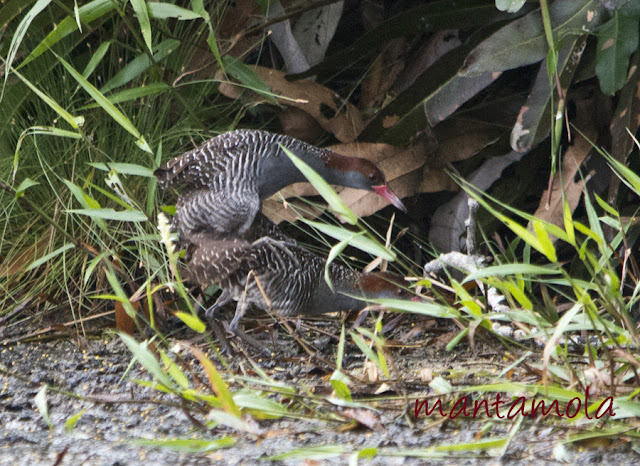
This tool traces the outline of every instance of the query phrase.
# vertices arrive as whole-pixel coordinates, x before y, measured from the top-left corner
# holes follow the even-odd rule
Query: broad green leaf
[[[134,10],[136,17],[138,20],[143,38],[148,49],[152,51],[152,42],[151,27],[148,14],[147,5],[145,0],[129,0]]]
[[[99,105],[119,124],[132,135],[137,138],[136,145],[146,152],[153,153],[144,138],[127,117],[118,110],[103,94],[84,78],[68,63],[56,54],[58,59],[72,76]]]
[[[161,61],[176,50],[181,43],[175,39],[167,39],[162,42],[153,48],[153,63],[150,59],[147,53],[140,54],[128,63],[100,89],[101,94],[105,94],[113,89],[124,85],[141,75],[150,68],[153,64]]]
[[[33,186],[39,185],[39,183],[29,178],[25,178],[15,190],[15,195],[16,199],[21,197],[24,196],[24,192],[29,188]]]
[[[274,104],[277,105],[278,103],[270,88],[251,68],[246,65],[239,59],[234,58],[229,55],[225,55],[222,59],[225,71],[240,82],[243,85],[249,89],[261,95]]]
[[[75,245],[72,243],[67,243],[54,251],[34,261],[27,267],[26,272],[36,268],[52,259],[53,258],[71,249],[75,248]]]
[[[213,440],[191,439],[137,440],[131,442],[132,444],[146,446],[150,447],[165,448],[169,450],[188,453],[203,453],[231,447],[237,442],[232,436]]]
[[[17,27],[11,41],[7,57],[4,63],[4,80],[2,92],[0,94],[0,101],[1,101],[10,71],[18,49],[32,22],[38,14],[42,12],[51,2],[51,0],[38,0],[26,14]],[[5,28],[6,24],[4,25],[0,25],[0,27]]]
[[[143,212],[136,210],[115,211],[114,209],[108,208],[104,208],[100,209],[75,209],[67,210],[68,213],[71,213],[88,216],[95,219],[100,219],[120,221],[131,222],[144,222],[148,220],[147,216]]]
[[[67,36],[77,30],[78,27],[75,16],[66,17],[56,25],[56,26],[19,66],[18,69],[22,67],[49,49],[54,45]],[[118,6],[118,3],[112,0],[95,0],[84,5],[78,9],[78,15],[82,23],[87,24],[108,13]]]
[[[193,330],[199,333],[203,333],[206,329],[206,326],[204,322],[196,316],[190,313],[180,312],[176,312],[174,315],[184,322],[185,324]]]
[[[132,175],[150,178],[154,178],[153,170],[143,166],[135,164],[129,163],[125,163],[111,162],[107,163],[97,162],[91,162],[87,164],[89,165],[103,171],[108,171],[114,170],[120,174]]]
[[[495,0],[496,8],[501,11],[505,11],[509,13],[514,13],[520,10],[527,0]]]
[[[486,72],[499,72],[524,66],[541,61],[547,56],[548,46],[540,11],[535,10],[523,17],[509,23],[477,46],[468,56],[461,74],[468,76]],[[553,37],[563,37],[577,32],[588,33],[594,30],[603,18],[604,14],[604,8],[598,0],[563,0],[559,2],[553,2],[549,8],[549,12],[551,19]]]
[[[186,376],[175,362],[169,358],[165,351],[160,350],[161,359],[164,365],[166,370],[169,375],[182,390],[185,390],[189,388],[189,382]]]
[[[533,225],[534,231],[539,242],[541,248],[541,252],[545,255],[550,262],[557,262],[557,257],[555,248],[546,230],[544,225],[541,221],[537,220],[532,223]]]
[[[611,19],[600,27],[597,34],[598,38],[596,57],[596,71],[602,92],[608,95],[613,95],[624,86],[628,73],[629,57],[638,49],[638,17],[624,15],[616,11]]]
[[[134,100],[151,95],[158,95],[171,89],[171,87],[165,83],[158,82],[138,87],[128,89],[108,95],[107,99],[113,104]],[[93,103],[80,107],[80,110],[90,109],[99,107],[98,103]]]
[[[352,64],[358,61],[388,44],[391,39],[413,34],[419,34],[446,29],[465,29],[483,27],[493,23],[510,19],[515,16],[498,11],[492,3],[484,0],[472,0],[458,1],[454,3],[449,0],[441,0],[422,4],[418,3],[416,7],[395,15],[382,22],[376,27],[364,34],[350,46],[328,57],[321,63],[300,74],[292,75],[295,79],[318,75],[325,76],[343,68],[345,63]]]
[[[392,299],[367,299],[366,301],[384,306],[384,307],[416,314],[445,318],[459,318],[460,316],[459,312],[455,309],[451,307],[446,307],[442,305],[434,303]]]
[[[170,3],[154,2],[149,2],[147,5],[150,13],[153,18],[160,19],[175,18],[179,20],[185,20],[202,18],[202,16],[194,11],[186,9]]]
[[[513,264],[506,264],[486,267],[474,272],[465,278],[462,283],[464,283],[486,277],[506,276],[510,276],[518,274],[527,275],[548,275],[561,274],[562,271],[554,268],[529,264],[521,264],[515,263]]]
[[[370,254],[374,256],[382,258],[389,261],[394,261],[396,257],[395,253],[377,242],[365,236],[361,236],[359,235],[353,236],[353,232],[340,227],[304,219],[300,219],[305,223],[317,230],[340,241],[349,240],[349,244],[354,247]]]
[[[168,388],[173,388],[174,384],[168,374],[163,370],[158,361],[146,345],[139,343],[127,334],[118,331],[118,335],[129,349],[133,355],[144,368],[157,381]]]

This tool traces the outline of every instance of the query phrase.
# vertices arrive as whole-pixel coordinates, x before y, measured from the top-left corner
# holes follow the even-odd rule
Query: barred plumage
[[[207,232],[222,238],[231,235],[244,233],[251,225],[260,208],[260,201],[295,182],[305,181],[304,177],[283,152],[280,145],[289,149],[307,163],[329,183],[344,186],[375,191],[398,207],[404,210],[402,203],[388,187],[381,171],[371,162],[365,159],[340,155],[328,149],[319,148],[290,137],[259,130],[236,130],[219,135],[202,145],[175,158],[154,172],[161,188],[175,187],[183,189],[176,205],[175,223],[184,241],[190,241],[190,236],[200,232]]]
[[[203,285],[216,283],[224,290],[217,302],[207,312],[208,319],[212,319],[214,312],[223,305],[232,300],[239,301],[231,327],[234,331],[253,344],[239,329],[239,321],[247,308],[241,304],[253,304],[262,309],[272,309],[285,316],[302,315],[316,315],[329,312],[361,310],[367,305],[364,301],[355,297],[368,298],[396,298],[405,296],[401,277],[380,273],[359,273],[337,263],[329,264],[329,276],[334,290],[326,283],[324,274],[326,259],[307,250],[282,234],[271,222],[261,217],[242,239],[220,240],[204,233],[193,237],[197,245],[184,275],[191,281]]]

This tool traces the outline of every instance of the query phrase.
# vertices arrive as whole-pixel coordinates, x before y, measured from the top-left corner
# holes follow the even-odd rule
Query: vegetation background
[[[640,186],[637,134],[640,123],[639,2],[632,0],[455,0],[236,1],[4,0],[0,9],[0,230],[0,334],[5,345],[44,339],[95,338],[114,322],[118,331],[152,333],[152,344],[122,333],[121,338],[167,399],[179,401],[196,426],[216,439],[154,439],[151,444],[201,453],[259,437],[250,419],[296,419],[388,430],[389,405],[401,413],[393,421],[428,434],[433,425],[410,420],[411,399],[436,394],[453,403],[464,393],[542,396],[565,404],[590,389],[593,413],[607,396],[615,398],[616,417],[606,420],[544,419],[562,441],[548,439],[543,452],[564,461],[572,444],[626,452],[637,451],[640,382],[637,331],[639,284],[637,211]],[[206,335],[193,290],[178,281],[180,254],[166,250],[157,228],[157,213],[172,213],[172,193],[158,193],[152,171],[165,161],[235,127],[265,128],[377,162],[409,208],[409,215],[397,215],[373,194],[347,189],[337,191],[355,226],[341,227],[317,193],[318,183],[293,185],[264,203],[265,213],[312,248],[364,265],[390,267],[413,279],[411,291],[427,301],[379,303],[404,314],[426,334],[436,321],[445,328],[441,353],[428,353],[412,328],[389,326],[384,313],[358,330],[335,321],[328,332],[336,340],[320,360],[313,350],[308,358],[331,378],[313,381],[318,396],[297,383],[276,381],[271,371],[252,362],[252,379],[242,378],[237,361],[226,361],[208,336],[174,350],[176,326]],[[464,442],[433,440],[433,447],[395,450],[376,445],[306,445],[277,458],[374,457],[442,457],[448,454],[504,456],[533,421],[519,417],[492,430],[492,421],[474,425]],[[505,358],[501,370],[466,383],[441,367],[424,366],[425,356],[446,358],[488,343]],[[464,274],[424,275],[424,263],[451,250],[491,257],[491,263],[467,267]],[[34,401],[48,423],[46,383]],[[184,351],[199,369],[185,365]],[[2,363],[3,376],[17,376]],[[536,454],[525,448],[521,459]],[[220,428],[231,434],[217,438]]]

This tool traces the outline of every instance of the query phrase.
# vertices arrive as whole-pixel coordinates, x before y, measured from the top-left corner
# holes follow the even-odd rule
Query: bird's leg
[[[206,310],[205,315],[206,319],[210,322],[214,322],[213,321],[215,317],[215,314],[220,308],[228,303],[232,300],[232,294],[227,290],[223,290],[222,294],[218,297],[215,303]]]
[[[239,337],[247,343],[262,352],[266,355],[270,355],[272,353],[265,346],[255,339],[246,334],[240,327],[240,320],[246,312],[247,308],[247,290],[251,279],[254,274],[252,270],[248,275],[245,287],[245,289],[241,298],[238,302],[235,315],[230,325],[230,328],[235,335]]]
[[[297,243],[293,240],[287,241],[277,240],[267,236],[265,236],[260,238],[252,243],[252,247],[257,246],[265,246],[275,253],[273,254],[278,254],[278,249],[285,253],[292,261],[296,267],[301,268],[300,264],[298,260],[293,253],[288,249],[291,247],[296,247]]]

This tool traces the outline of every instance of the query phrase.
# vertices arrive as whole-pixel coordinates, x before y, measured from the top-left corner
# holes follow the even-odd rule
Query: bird
[[[362,158],[345,156],[326,148],[320,148],[291,137],[261,130],[239,129],[219,135],[207,141],[200,146],[173,159],[154,171],[160,189],[183,188],[177,201],[174,222],[182,241],[188,244],[192,235],[207,232],[222,239],[244,234],[252,225],[261,206],[261,201],[285,187],[297,182],[306,181],[305,177],[285,154],[280,145],[288,149],[309,165],[330,184],[374,191],[398,208],[406,212],[404,205],[388,186],[383,173],[373,162]]]
[[[230,325],[231,331],[253,346],[265,350],[263,346],[243,332],[239,324],[250,303],[264,310],[271,309],[286,317],[301,315],[313,316],[336,311],[359,311],[366,307],[365,299],[390,298],[405,299],[409,293],[402,284],[405,279],[394,274],[379,272],[361,273],[335,262],[328,264],[329,285],[325,278],[326,259],[308,250],[285,235],[269,220],[261,216],[253,227],[242,237],[219,239],[207,233],[200,233],[193,236],[195,248],[183,274],[188,281],[202,285],[218,284],[223,291],[219,298],[206,312],[206,318],[211,322],[220,308],[233,300],[237,301],[236,312]]]

